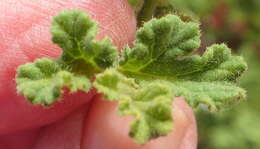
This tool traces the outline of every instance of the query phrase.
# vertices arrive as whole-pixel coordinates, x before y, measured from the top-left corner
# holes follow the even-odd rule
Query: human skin
[[[136,145],[128,136],[129,124],[131,117],[119,117],[116,113],[116,104],[111,102],[103,101],[101,95],[96,95],[94,89],[88,93],[81,92],[74,94],[70,94],[66,92],[59,102],[55,103],[52,107],[46,108],[29,104],[22,95],[17,95],[15,87],[16,85],[14,80],[17,66],[34,60],[41,57],[46,57],[56,58],[61,54],[61,50],[50,41],[51,36],[49,32],[51,17],[58,14],[59,11],[75,8],[82,9],[89,13],[92,18],[98,22],[99,26],[99,35],[95,38],[100,39],[107,35],[112,39],[114,44],[120,49],[126,44],[130,44],[134,38],[136,27],[136,22],[133,10],[128,4],[127,0],[22,0],[0,0],[0,148],[7,149],[31,149],[104,149],[129,149],[155,149],[159,148],[168,149],[195,149],[197,140],[196,125],[194,115],[191,109],[182,98],[175,99],[173,107],[174,125],[174,131],[167,136],[154,140],[143,146]]]

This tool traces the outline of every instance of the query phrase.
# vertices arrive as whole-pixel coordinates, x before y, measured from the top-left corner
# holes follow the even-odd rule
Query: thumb
[[[38,127],[58,120],[83,104],[87,103],[94,93],[78,93],[74,95],[65,95],[63,100],[57,103],[52,107],[47,109],[40,106],[34,106],[26,102],[23,96],[17,95],[16,91],[15,76],[17,66],[40,57],[57,57],[61,54],[61,50],[50,41],[51,36],[49,32],[50,26],[50,21],[52,16],[57,15],[59,11],[70,9],[82,9],[88,12],[92,18],[96,20],[99,24],[99,33],[97,38],[101,38],[105,36],[109,36],[113,40],[114,44],[120,48],[134,38],[135,28],[135,19],[134,14],[131,8],[128,4],[127,0],[72,0],[19,0],[2,0],[0,3],[0,20],[1,24],[0,29],[0,83],[0,134],[4,134],[28,128]]]
[[[86,116],[85,126],[82,139],[82,148],[87,149],[105,148],[108,149],[196,149],[197,139],[196,124],[194,114],[192,109],[188,105],[183,98],[178,98],[174,100],[173,105],[173,109],[172,113],[174,120],[174,130],[166,136],[162,137],[152,140],[143,146],[138,145],[128,136],[129,128],[129,124],[133,117],[119,117],[117,113],[117,109],[116,104],[111,102],[102,100],[102,97],[98,96],[94,96],[96,97],[92,102],[89,108],[89,111]]]

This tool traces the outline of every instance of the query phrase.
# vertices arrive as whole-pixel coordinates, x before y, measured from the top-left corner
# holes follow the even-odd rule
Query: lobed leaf
[[[245,90],[231,83],[225,82],[206,82],[184,81],[179,81],[181,82],[176,82],[172,83],[172,89],[176,96],[184,96],[185,100],[189,103],[191,107],[195,108],[199,106],[201,104],[208,106],[209,110],[213,112],[215,112],[223,109],[228,108],[232,105],[237,103],[241,100],[246,98],[246,94]]]
[[[19,67],[17,71],[16,79],[18,92],[26,96],[32,103],[36,104],[49,105],[58,99],[63,92],[62,88],[67,87],[71,92],[75,92],[79,90],[88,91],[92,85],[88,78],[96,78],[93,85],[97,89],[99,93],[103,93],[108,100],[115,100],[119,102],[119,114],[124,115],[133,115],[135,118],[131,124],[131,128],[129,135],[135,139],[139,144],[143,144],[152,139],[165,135],[171,131],[173,127],[171,113],[173,97],[184,96],[190,105],[194,108],[201,104],[207,105],[210,111],[218,111],[230,106],[240,100],[245,98],[245,91],[236,85],[237,80],[247,68],[247,66],[242,57],[231,55],[231,50],[224,44],[219,45],[215,44],[206,49],[202,56],[192,54],[200,45],[200,36],[199,25],[195,23],[182,21],[179,17],[172,15],[168,15],[159,19],[153,19],[145,24],[138,31],[132,48],[128,47],[124,48],[121,58],[119,60],[117,50],[113,45],[111,41],[107,38],[100,41],[93,40],[97,32],[97,26],[84,12],[76,10],[62,12],[57,16],[53,20],[51,32],[53,36],[52,40],[62,48],[63,52],[62,56],[57,60],[53,60],[46,58],[36,60],[34,63],[29,63]]]
[[[19,67],[17,71],[16,81],[17,85],[17,89],[18,93],[22,93],[31,103],[35,104],[39,104],[47,106],[50,105],[58,99],[63,92],[63,88],[65,87],[69,88],[72,93],[77,91],[82,90],[87,92],[91,86],[90,80],[86,77],[81,75],[75,75],[67,71],[62,69],[56,61],[46,58],[36,60],[34,63],[28,63]]]
[[[120,62],[121,67],[126,71],[137,72],[146,72],[150,73],[153,70],[145,70],[150,66],[159,61],[163,60],[163,57],[170,57],[171,60],[177,57],[186,55],[190,53],[200,46],[200,39],[199,25],[194,23],[187,23],[183,22],[180,18],[174,15],[169,15],[160,19],[154,19],[144,24],[144,27],[138,30],[134,44],[133,48],[126,47],[123,51],[123,56]],[[164,74],[164,72],[161,73]]]
[[[51,31],[52,36],[52,41],[57,44],[62,48],[63,52],[61,59],[65,64],[70,66],[73,71],[82,71],[87,69],[94,71],[100,71],[105,68],[110,67],[113,65],[118,56],[116,47],[112,46],[112,42],[109,38],[105,38],[100,41],[93,40],[97,33],[97,24],[89,18],[85,12],[77,10],[73,10],[71,11],[67,11],[61,12],[58,16],[54,17],[52,24]]]
[[[223,109],[234,102],[245,98],[245,92],[242,88],[237,87],[235,83],[240,75],[248,68],[242,57],[238,56],[231,56],[231,50],[224,44],[219,45],[215,44],[208,48],[206,50],[202,56],[196,55],[191,55],[191,53],[199,47],[200,41],[198,24],[183,22],[178,16],[169,15],[160,19],[154,19],[145,24],[138,32],[132,49],[128,48],[124,49],[123,57],[120,62],[119,71],[130,77],[134,78],[143,84],[156,80],[163,80],[168,82],[172,88],[173,92],[176,96],[184,96],[191,106],[196,107],[201,103],[208,105],[209,109],[212,111],[217,111]]]
[[[98,90],[99,92],[104,93],[105,97],[110,100],[117,100],[119,103],[119,113],[122,115],[131,115],[135,116],[135,120],[131,124],[131,128],[129,134],[132,137],[140,144],[143,144],[152,139],[160,136],[165,135],[173,128],[171,112],[172,106],[172,94],[171,89],[167,85],[162,82],[155,82],[149,83],[144,86],[139,85],[133,80],[135,79],[128,78],[114,69],[109,69],[104,72],[97,75],[94,85]]]

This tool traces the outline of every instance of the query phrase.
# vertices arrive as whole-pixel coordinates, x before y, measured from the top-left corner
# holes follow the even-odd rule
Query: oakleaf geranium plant
[[[231,56],[231,50],[224,44],[215,44],[207,48],[202,56],[192,54],[200,45],[200,33],[198,24],[190,22],[184,22],[177,16],[170,14],[158,19],[154,18],[149,21],[144,23],[137,31],[135,40],[132,47],[126,46],[120,54],[109,38],[105,38],[101,40],[94,39],[97,33],[97,25],[85,12],[78,10],[62,11],[59,15],[54,17],[51,28],[52,40],[57,45],[63,50],[63,54],[57,59],[45,58],[38,59],[32,63],[28,63],[18,67],[16,76],[17,88],[18,93],[22,94],[33,104],[39,104],[45,106],[49,106],[59,99],[65,86],[72,93],[79,91],[79,90],[87,92],[92,88],[96,88],[97,92],[104,94],[106,100],[118,100],[118,111],[120,115],[131,115],[135,117],[131,124],[129,134],[138,144],[143,144],[152,139],[166,135],[173,129],[173,119],[171,113],[172,103],[175,97],[183,96],[192,108],[196,108],[201,104],[207,105],[210,111],[218,111],[231,105],[240,100],[245,98],[246,94],[244,90],[236,85],[237,78],[248,68],[242,57],[238,56]]]

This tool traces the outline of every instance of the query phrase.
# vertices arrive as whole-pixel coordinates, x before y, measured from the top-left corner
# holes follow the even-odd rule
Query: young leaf
[[[90,80],[85,76],[79,75],[75,75],[67,71],[62,69],[56,61],[46,58],[41,59],[37,59],[34,63],[30,63],[23,65],[18,68],[18,72],[16,77],[17,87],[18,93],[22,93],[28,98],[30,102],[34,104],[49,105],[58,99],[63,92],[62,88],[65,87],[69,88],[72,93],[78,90],[82,90],[87,92],[91,86]]]
[[[85,12],[77,10],[63,11],[53,19],[51,30],[53,42],[57,44],[62,48],[63,52],[62,56],[56,60],[47,59],[45,58],[37,60],[33,63],[23,65],[18,68],[16,79],[18,93],[22,93],[26,97],[34,104],[50,105],[51,104],[58,99],[63,92],[61,88],[66,87],[72,92],[76,92],[78,90],[88,91],[91,86],[91,84],[88,78],[93,77],[94,73],[101,71],[104,69],[113,65],[117,59],[117,49],[112,44],[111,39],[105,38],[100,41],[93,40],[97,32],[97,24],[89,18]]]
[[[124,115],[132,115],[136,118],[131,124],[131,129],[129,135],[135,139],[139,144],[143,144],[152,139],[160,136],[165,135],[173,128],[171,112],[172,106],[172,98],[173,94],[168,86],[162,82],[155,82],[149,83],[144,86],[138,85],[133,79],[125,77],[124,75],[113,69],[109,69],[104,72],[100,74],[98,74],[94,85],[98,90],[99,92],[104,93],[105,97],[109,100],[117,100],[119,103],[119,114]]]
[[[206,49],[205,53],[201,56],[195,55],[189,56],[192,52],[198,48],[200,44],[200,36],[198,24],[192,23],[186,23],[176,16],[170,15],[160,19],[154,19],[145,24],[144,27],[139,30],[133,48],[125,48],[123,52],[123,57],[120,62],[119,71],[123,72],[125,75],[130,76],[136,79],[140,82],[146,82],[154,80],[164,80],[171,84],[173,93],[177,96],[184,96],[191,106],[195,107],[201,103],[208,105],[211,111],[220,110],[237,100],[244,99],[245,97],[245,91],[235,85],[235,82],[240,75],[248,68],[242,57],[236,56],[232,56],[229,48],[225,45],[213,45]]]
[[[97,33],[97,24],[89,18],[85,12],[77,10],[73,10],[71,11],[67,11],[61,12],[58,16],[54,17],[52,24],[51,31],[52,36],[52,41],[57,44],[62,48],[63,52],[61,59],[65,64],[70,66],[73,71],[82,71],[86,70],[90,71],[100,71],[104,69],[113,65],[118,56],[116,47],[113,46],[111,40],[107,38],[105,38],[100,41],[93,40]]]
[[[185,100],[189,103],[190,106],[194,108],[198,107],[199,104],[203,104],[207,105],[210,111],[215,112],[223,109],[228,108],[232,105],[243,99],[245,99],[246,95],[246,93],[244,89],[240,88],[235,85],[231,83],[225,82],[207,82],[185,81],[180,81],[178,82],[172,82],[172,87],[173,91],[176,95],[177,96],[184,96]]]
[[[94,85],[100,93],[103,93],[108,100],[115,100],[119,102],[119,113],[122,115],[132,115],[136,117],[132,123],[129,135],[135,139],[138,143],[143,144],[152,139],[165,135],[173,129],[171,111],[173,98],[179,96],[184,96],[190,105],[195,108],[200,104],[206,104],[211,111],[217,111],[229,106],[239,100],[245,98],[245,91],[236,86],[237,78],[248,68],[242,57],[236,56],[232,56],[229,48],[225,44],[209,46],[202,56],[192,54],[200,45],[200,38],[199,25],[191,22],[184,22],[178,17],[173,15],[169,15],[159,19],[154,19],[144,24],[142,28],[137,31],[136,39],[132,48],[127,47],[123,50],[122,57],[118,60],[118,54],[116,48],[112,45],[111,40],[106,38],[100,41],[94,40],[97,30],[96,24],[82,11],[71,10],[63,12],[54,18],[51,31],[53,36],[52,40],[62,48],[63,52],[62,56],[57,60],[45,59],[47,58],[37,60],[33,63],[26,64],[18,68],[16,79],[18,92],[24,94],[32,103],[45,105],[49,105],[59,98],[62,93],[62,88],[67,87],[72,92],[79,90],[88,91],[91,85],[89,78],[96,77]]]
[[[182,22],[180,18],[176,16],[172,15],[167,16],[160,19],[153,19],[147,23],[145,23],[143,28],[139,29],[137,33],[136,39],[134,42],[134,47],[131,49],[126,47],[123,52],[123,56],[120,63],[120,67],[126,71],[137,72],[143,72],[143,69],[149,68],[149,66],[153,65],[168,57],[169,60],[174,59],[178,56],[183,56],[188,54],[193,51],[200,46],[200,35],[199,28],[198,24],[192,23],[188,23]],[[151,70],[144,70],[148,72],[146,73],[151,73]],[[163,75],[166,72],[162,72]]]

